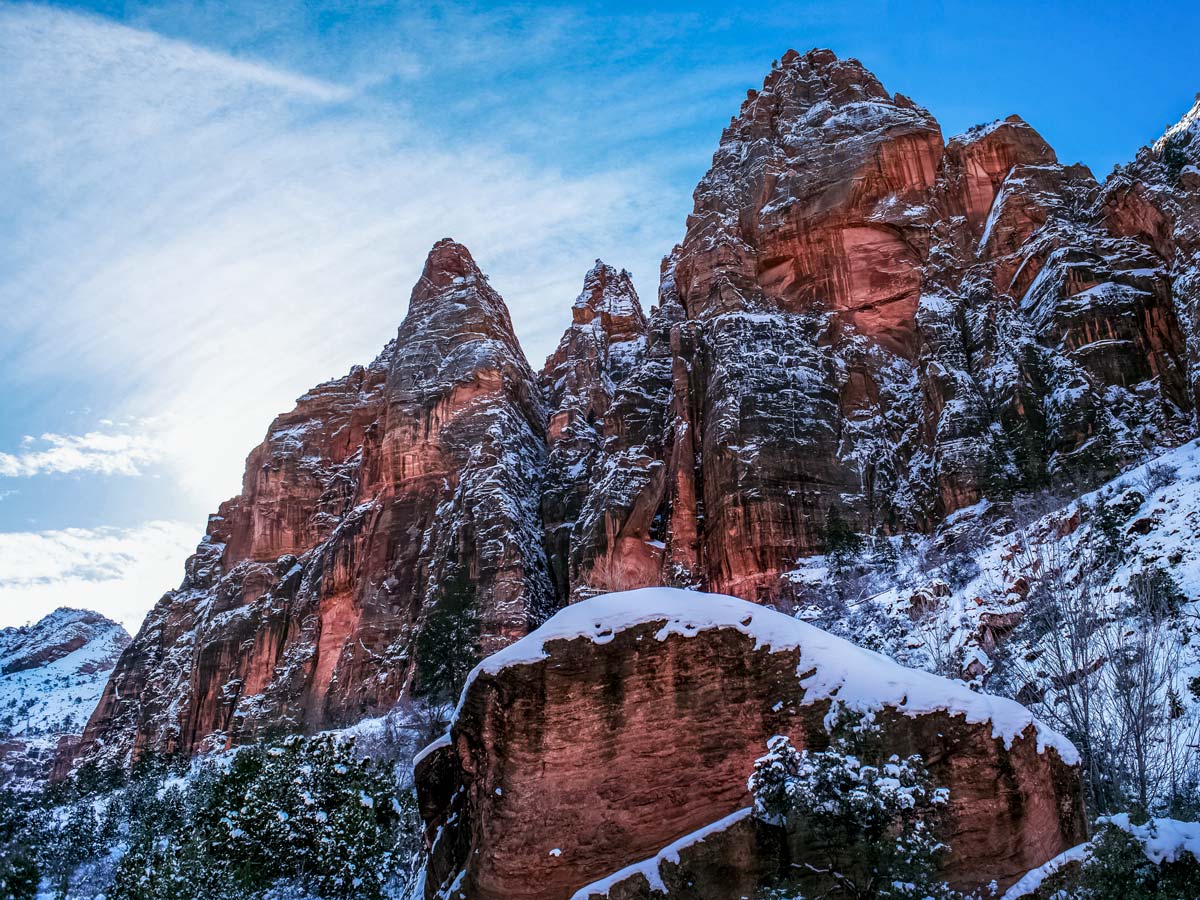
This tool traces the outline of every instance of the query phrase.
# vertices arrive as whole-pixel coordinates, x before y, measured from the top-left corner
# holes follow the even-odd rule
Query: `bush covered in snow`
[[[1002,900],[1189,900],[1200,895],[1200,823],[1161,818],[1134,824],[1126,814],[1099,819],[1094,837],[1089,842],[1069,850],[1029,873],[1009,889]]]
[[[802,861],[798,875],[785,875],[776,892],[777,897],[878,898],[882,900],[922,900],[957,896],[937,877],[939,856],[947,849],[939,836],[949,791],[934,785],[921,758],[886,755],[878,727],[867,717],[854,717],[843,713],[834,724],[829,747],[823,751],[797,750],[784,735],[770,739],[767,754],[758,760],[749,782],[758,818],[784,826]]]
[[[173,774],[160,764],[148,764],[122,788],[45,808],[22,810],[19,830],[27,836],[27,858],[36,870],[42,893],[61,898],[106,896],[107,900],[242,900],[271,897],[358,898],[402,897],[413,879],[421,857],[421,830],[411,791],[399,789],[395,764],[362,758],[353,741],[329,733],[311,738],[292,738],[273,746],[254,745],[227,755],[197,762],[184,775]]]

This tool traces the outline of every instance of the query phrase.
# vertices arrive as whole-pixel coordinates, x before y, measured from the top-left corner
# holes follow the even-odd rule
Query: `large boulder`
[[[1075,748],[1012,701],[975,693],[958,683],[906,668],[778,612],[726,596],[659,588],[598,596],[565,609],[529,636],[482,662],[470,676],[448,734],[418,757],[415,776],[431,843],[425,896],[482,900],[564,900],[599,880],[609,889],[628,879],[609,877],[628,866],[666,854],[678,863],[677,841],[709,848],[691,863],[734,885],[752,877],[763,862],[754,848],[764,843],[743,824],[716,841],[714,825],[751,805],[746,780],[771,735],[787,734],[797,746],[820,748],[828,743],[827,721],[834,704],[875,714],[894,753],[922,755],[937,782],[950,789],[948,879],[959,885],[1006,884],[1080,841],[1084,831]]]

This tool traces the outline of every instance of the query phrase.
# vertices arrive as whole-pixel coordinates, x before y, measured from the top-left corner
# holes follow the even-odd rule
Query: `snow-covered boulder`
[[[1083,831],[1075,747],[1014,702],[973,692],[960,683],[908,669],[781,613],[730,597],[662,587],[599,596],[566,608],[530,635],[483,661],[468,678],[448,735],[418,756],[416,778],[432,845],[426,895],[477,900],[568,900],[577,890],[654,856],[676,841],[748,806],[747,778],[771,735],[787,734],[796,746],[824,747],[834,704],[874,715],[894,753],[920,754],[951,797],[947,878],[958,884],[1007,883],[1080,841]]]

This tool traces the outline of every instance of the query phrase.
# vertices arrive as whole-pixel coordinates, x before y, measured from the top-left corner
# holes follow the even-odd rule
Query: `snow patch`
[[[582,888],[572,895],[571,900],[585,900],[596,895],[605,896],[618,884],[638,874],[646,878],[651,890],[666,893],[667,889],[660,874],[662,864],[666,862],[679,864],[681,850],[702,842],[712,835],[725,831],[737,823],[751,816],[754,808],[749,807],[737,811],[719,820],[686,835],[662,849],[653,857],[630,865]]]
[[[1008,747],[1031,726],[1035,731],[1039,753],[1051,746],[1069,766],[1079,763],[1079,753],[1066,738],[1036,720],[1030,712],[1015,701],[974,692],[963,683],[904,667],[880,654],[858,646],[784,614],[733,597],[671,588],[649,588],[596,596],[563,609],[534,632],[482,661],[470,672],[455,712],[455,720],[474,681],[482,674],[495,675],[511,666],[535,664],[549,657],[547,643],[585,638],[599,644],[610,642],[617,633],[643,624],[662,623],[654,638],[660,642],[673,635],[692,637],[705,630],[730,628],[755,639],[755,649],[766,647],[775,652],[799,649],[800,659],[797,672],[807,705],[835,697],[842,706],[865,713],[887,707],[912,717],[937,712],[963,716],[971,724],[991,723],[993,735]]]

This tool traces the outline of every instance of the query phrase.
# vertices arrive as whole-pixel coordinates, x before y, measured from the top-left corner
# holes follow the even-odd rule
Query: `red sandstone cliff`
[[[116,670],[85,734],[81,757],[125,759],[132,750],[187,751],[352,721],[418,690],[420,636],[436,609],[467,601],[482,652],[499,649],[565,602],[601,592],[661,584],[713,589],[764,602],[787,601],[786,573],[801,556],[825,551],[831,510],[859,530],[928,530],[963,505],[1053,483],[1081,488],[1146,451],[1193,435],[1200,357],[1200,116],[1197,110],[1102,185],[1082,166],[1063,165],[1035,130],[1015,116],[945,140],[933,116],[907,98],[891,94],[858,62],[815,51],[786,54],[725,129],[680,243],[663,262],[657,307],[644,317],[629,276],[599,263],[587,276],[561,344],[537,378],[525,363],[503,304],[461,246],[444,240],[433,249],[398,337],[373,363],[307,393],[249,456],[242,494],[220,506],[178,589],[162,598]]]
[[[1152,446],[1178,441],[1193,433],[1197,288],[1195,177],[1183,156],[1199,153],[1187,117],[1172,137],[1179,178],[1170,184],[1159,147],[1102,187],[1083,166],[1062,166],[1042,137],[1015,115],[944,141],[933,117],[905,97],[890,94],[858,62],[815,51],[785,56],[724,132],[711,169],[700,183],[684,239],[664,264],[659,304],[640,363],[615,392],[599,458],[590,467],[591,488],[569,540],[570,595],[656,584],[696,585],[756,600],[781,600],[780,574],[826,546],[826,521],[832,508],[861,531],[927,529],[963,505],[1053,483],[1077,489],[1105,478]]]
[[[430,253],[397,337],[371,365],[313,389],[274,422],[264,442],[249,455],[242,494],[222,505],[186,570],[185,582],[158,603],[116,668],[84,735],[78,758],[124,760],[147,751],[189,753],[285,732],[308,732],[386,710],[415,683],[418,631],[450,590],[470,590],[484,654],[515,640],[550,612],[552,600],[538,513],[546,418],[536,383],[513,334],[508,312],[464,247],[444,239]]]

